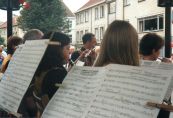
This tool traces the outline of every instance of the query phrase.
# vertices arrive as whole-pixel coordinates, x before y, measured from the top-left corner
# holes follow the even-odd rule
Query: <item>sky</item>
[[[76,11],[81,7],[87,2],[90,0],[63,0],[64,2],[69,8],[72,12],[75,12]],[[4,10],[0,10],[0,21],[5,22],[7,18],[6,19],[7,15],[7,12]],[[19,15],[20,14],[19,11],[13,11],[13,14]]]

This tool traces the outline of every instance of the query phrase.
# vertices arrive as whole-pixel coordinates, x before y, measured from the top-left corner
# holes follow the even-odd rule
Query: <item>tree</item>
[[[5,39],[4,38],[0,36],[0,45],[4,45],[4,43]]]
[[[30,3],[30,7],[29,9],[25,9],[21,10],[21,15],[18,20],[18,23],[19,27],[26,31],[30,29],[35,29],[35,28],[39,29],[44,32],[51,31],[62,31],[66,26],[66,17],[65,11],[61,4],[61,0],[27,0],[29,1],[26,1]]]

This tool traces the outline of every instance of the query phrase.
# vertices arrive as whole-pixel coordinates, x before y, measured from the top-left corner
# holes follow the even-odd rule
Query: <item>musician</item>
[[[83,43],[83,47],[79,50],[72,53],[71,57],[71,61],[74,62],[77,60],[79,60],[83,62],[84,62],[84,66],[92,66],[96,57],[96,52],[95,54],[94,48],[97,42],[96,41],[95,35],[91,33],[85,33],[87,34],[83,35],[82,39]]]
[[[165,58],[159,58],[160,52],[160,51],[164,45],[164,41],[163,38],[158,35],[154,33],[149,33],[145,35],[144,35],[141,40],[140,43],[140,47],[139,45],[140,52],[139,50],[142,59],[145,60],[155,61],[159,59],[161,61],[167,63],[171,63],[171,61],[169,59]],[[163,110],[161,109],[157,117],[158,118],[169,118],[169,116],[170,112],[168,111]],[[170,101],[166,101],[170,104],[171,104],[171,100],[168,100]]]
[[[140,43],[140,47],[139,45],[140,52],[139,50],[141,57],[141,59],[146,60],[154,61],[159,60],[166,63],[171,63],[171,61],[167,58],[161,58],[159,57],[160,53],[160,51],[164,45],[164,41],[163,38],[158,35],[154,33],[149,33],[145,35],[144,35],[141,40]]]

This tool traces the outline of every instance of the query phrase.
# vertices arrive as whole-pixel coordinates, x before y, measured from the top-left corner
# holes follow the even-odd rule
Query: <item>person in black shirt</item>
[[[33,79],[29,88],[25,94],[18,111],[20,113],[24,116],[22,117],[40,117],[40,116],[44,110],[44,109],[49,101],[55,93],[56,92],[58,88],[56,85],[57,84],[61,84],[65,77],[67,73],[66,69],[63,66],[69,59],[70,38],[66,35],[62,33],[58,32],[52,32],[45,34],[43,37],[43,39],[50,39],[51,42],[58,42],[61,44],[59,45],[48,45],[48,46],[42,59],[34,75]]]

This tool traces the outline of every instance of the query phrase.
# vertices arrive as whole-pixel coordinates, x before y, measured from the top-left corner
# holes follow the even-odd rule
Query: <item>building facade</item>
[[[75,28],[76,24],[75,26],[76,20],[75,16],[71,11],[66,5],[63,1],[61,1],[62,3],[63,8],[65,9],[66,15],[66,19],[68,23],[69,27],[67,30],[69,30],[63,33],[65,33],[69,36],[71,40],[71,44],[74,45],[75,43]]]
[[[18,16],[14,16],[12,20],[12,24],[13,28],[12,26],[13,34],[15,36],[23,37],[24,33],[22,29],[19,28],[17,24],[17,20]],[[1,38],[2,36],[5,40],[5,45],[7,42],[7,22],[5,22],[1,24],[0,27],[0,32]]]
[[[165,8],[163,7],[158,7],[157,4],[157,0],[90,0],[75,13],[76,17],[76,41],[77,45],[82,43],[81,42],[81,38],[83,34],[87,32],[91,32],[95,34],[98,41],[99,42],[101,41],[103,36],[104,32],[108,26],[113,20],[117,19],[121,20],[125,20],[132,24],[136,29],[139,35],[139,40],[145,34],[149,32],[154,32],[158,34],[163,37],[164,37],[165,17]]]

